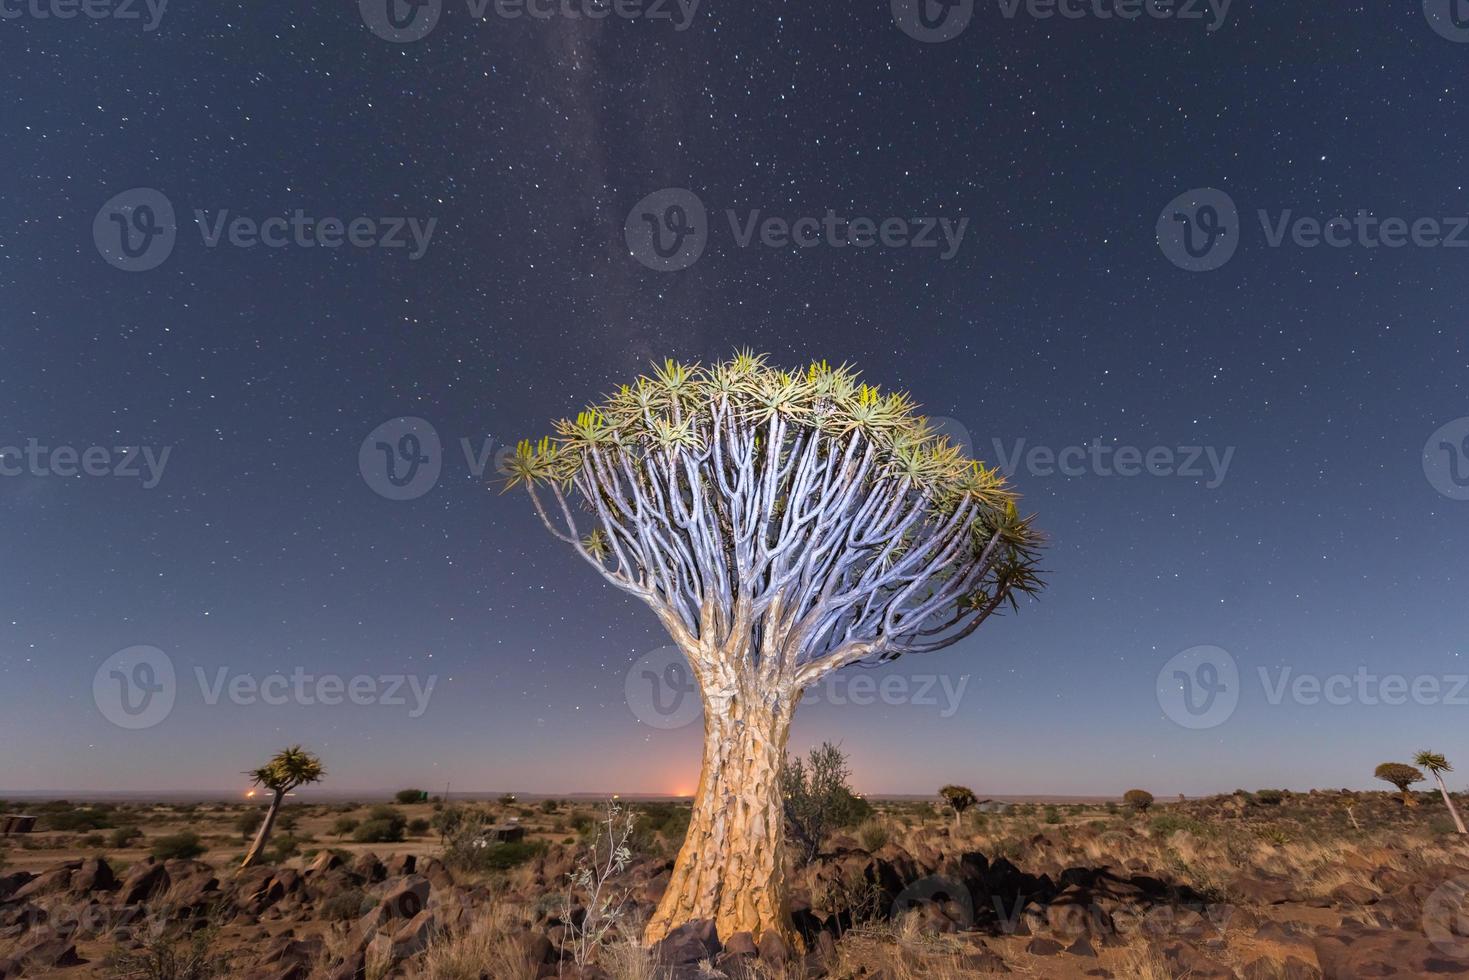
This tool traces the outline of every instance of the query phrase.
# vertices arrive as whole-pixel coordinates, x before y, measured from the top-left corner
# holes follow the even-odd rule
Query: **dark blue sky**
[[[4,0],[0,60],[8,97],[0,119],[0,467],[0,758],[0,790],[234,790],[239,773],[290,741],[319,750],[339,791],[422,785],[533,791],[691,791],[697,772],[698,726],[661,730],[639,722],[625,696],[628,668],[667,642],[649,612],[611,591],[540,527],[523,495],[490,491],[459,451],[531,435],[664,356],[709,360],[746,345],[786,362],[848,361],[960,426],[987,461],[1037,447],[1160,447],[1157,470],[1183,467],[1195,446],[1232,456],[1222,474],[1121,476],[1087,461],[1070,477],[1023,453],[1014,481],[1051,539],[1047,593],[952,649],[883,668],[906,693],[863,707],[837,689],[799,714],[792,747],[840,739],[864,791],[925,792],[953,780],[993,793],[1209,792],[1259,786],[1368,785],[1374,764],[1429,746],[1465,762],[1469,505],[1454,478],[1469,473],[1468,247],[1271,246],[1263,224],[1357,214],[1436,221],[1446,239],[1469,210],[1462,94],[1469,46],[1439,34],[1418,2],[1232,3],[1225,21],[1040,19],[981,1],[966,31],[946,43],[922,43],[899,30],[886,3],[810,5],[704,0],[687,20],[500,17],[448,0],[431,34],[404,44],[377,37],[350,2],[290,10],[174,1],[158,22],[41,18],[29,1]],[[968,219],[961,249],[742,246],[733,227],[771,216]],[[434,224],[420,258],[409,248],[208,245],[195,222],[294,216],[370,220],[377,241],[400,216]],[[440,439],[438,483],[414,500],[387,500],[359,468],[359,449],[377,426],[403,415],[426,419]],[[663,188],[688,188],[707,209],[705,251],[680,272],[647,269],[623,232],[634,205]],[[1237,206],[1233,258],[1215,271],[1185,272],[1160,247],[1156,229],[1165,205],[1215,187]],[[379,701],[395,675],[434,685],[420,713],[406,683],[401,704],[268,703],[208,694],[221,670],[243,690],[275,673],[371,677]],[[1191,729],[1169,716],[1170,657],[1203,644],[1225,649],[1238,671],[1232,715]],[[172,709],[144,728],[115,725],[110,656],[139,645],[160,649],[175,669]],[[158,213],[104,207],[131,188],[155,189],[177,213],[177,241],[156,269],[121,272],[102,255],[113,214],[136,231]],[[1419,682],[1419,695],[1393,705],[1355,685],[1341,704],[1271,693],[1279,679],[1357,674]],[[122,446],[148,447],[158,479],[128,476]],[[92,474],[28,447],[94,453]]]

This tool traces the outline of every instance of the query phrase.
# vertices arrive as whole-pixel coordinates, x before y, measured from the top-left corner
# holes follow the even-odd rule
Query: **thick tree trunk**
[[[1468,833],[1462,820],[1449,794],[1445,784],[1440,774],[1435,771],[1434,775],[1445,803],[1454,821],[1458,833],[1462,835]]]
[[[248,852],[240,867],[241,871],[255,864],[263,852],[270,835],[282,801],[283,793],[277,791],[274,795],[272,802]]]
[[[646,926],[645,942],[654,943],[682,924],[698,919],[713,919],[721,941],[742,930],[752,933],[757,941],[766,931],[775,931],[791,944],[796,941],[786,905],[784,817],[779,777],[791,721],[798,699],[772,691],[756,691],[753,684],[740,686],[753,692],[749,698],[739,694],[711,697],[706,690],[704,704],[705,738],[702,770],[688,833],[678,856],[666,892]]]
[[[1401,801],[1405,807],[1417,807],[1417,801],[1412,792],[1407,786],[1401,788]]]

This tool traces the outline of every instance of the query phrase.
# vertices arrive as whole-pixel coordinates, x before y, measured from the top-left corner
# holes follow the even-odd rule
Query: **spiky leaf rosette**
[[[941,648],[966,636],[1002,605],[1041,588],[1036,568],[1038,537],[1000,472],[970,458],[935,430],[909,397],[862,382],[853,368],[814,362],[802,370],[778,370],[759,355],[745,352],[708,366],[668,362],[555,427],[554,435],[519,445],[506,487],[526,486],[544,523],[614,584],[648,603],[684,650],[740,648],[773,677],[808,682],[834,667]]]
[[[306,784],[318,782],[325,777],[326,772],[319,758],[297,745],[281,751],[264,766],[246,773],[256,784],[275,791],[284,793]]]
[[[1443,754],[1424,750],[1417,753],[1414,758],[1415,765],[1436,774],[1443,772],[1452,772],[1453,768]]]

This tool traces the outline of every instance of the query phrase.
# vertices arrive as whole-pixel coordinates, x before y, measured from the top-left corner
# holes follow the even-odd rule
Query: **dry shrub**
[[[539,968],[529,962],[515,917],[507,907],[496,904],[478,913],[468,929],[458,934],[439,933],[432,939],[422,955],[417,975],[430,980],[478,980],[486,974],[496,980],[535,980]]]

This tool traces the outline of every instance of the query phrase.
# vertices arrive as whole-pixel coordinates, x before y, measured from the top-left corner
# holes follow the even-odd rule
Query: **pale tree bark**
[[[1440,773],[1436,771],[1433,774],[1445,803],[1454,821],[1457,832],[1462,835],[1468,832],[1451,798]]]
[[[914,413],[906,396],[882,395],[846,369],[817,364],[796,373],[770,370],[759,357],[743,354],[719,365],[692,368],[671,363],[558,426],[556,438],[518,445],[509,486],[524,484],[539,519],[612,585],[646,603],[690,662],[704,702],[704,761],[690,826],[667,889],[644,934],[650,943],[690,920],[713,919],[722,938],[741,931],[795,938],[785,908],[783,804],[779,779],[790,724],[801,691],[836,669],[943,649],[968,637],[1003,605],[1038,591],[1036,538],[998,473],[972,462]]]
[[[703,763],[690,825],[663,898],[646,926],[645,943],[657,942],[678,926],[697,919],[711,919],[722,939],[744,930],[758,938],[773,930],[791,945],[797,942],[786,905],[784,809],[779,779],[790,726],[801,693],[762,690],[752,671],[739,671],[731,688],[719,689],[712,685],[709,670],[697,670],[703,691],[704,731]]]
[[[258,861],[267,843],[283,799],[283,792],[275,791],[266,815],[240,867],[243,870],[250,867]]]

